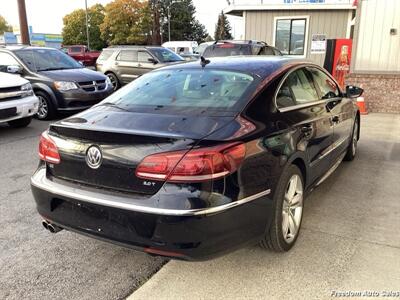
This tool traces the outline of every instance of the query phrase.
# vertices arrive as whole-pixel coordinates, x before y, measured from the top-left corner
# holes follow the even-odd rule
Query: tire
[[[353,125],[353,126],[350,143],[347,150],[346,154],[344,158],[345,161],[351,161],[355,158],[357,151],[358,133],[359,127],[358,116],[357,116]]]
[[[299,235],[302,219],[303,212],[304,182],[303,176],[299,168],[295,165],[291,165],[283,171],[273,198],[273,207],[274,211],[272,221],[264,237],[260,242],[260,247],[279,252],[285,252],[290,250],[295,243]]]
[[[115,91],[119,89],[121,86],[121,85],[118,78],[115,74],[110,72],[111,73],[107,73],[106,75],[110,80],[113,86],[113,90]]]
[[[51,100],[50,96],[46,93],[42,91],[35,91],[35,95],[38,97],[39,101],[39,110],[36,116],[39,120],[50,120],[55,117],[56,113],[56,110],[52,101]]]
[[[25,117],[27,118],[23,118],[10,121],[7,122],[10,127],[15,128],[21,128],[26,127],[31,123],[32,117]]]

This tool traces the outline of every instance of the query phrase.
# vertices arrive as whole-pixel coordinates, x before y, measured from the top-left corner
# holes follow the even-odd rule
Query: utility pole
[[[28,27],[26,11],[25,0],[18,0],[18,6],[19,18],[20,28],[21,40],[22,44],[26,44],[26,45],[30,44],[30,40]]]
[[[168,19],[168,41],[171,41],[171,33],[170,18],[171,20],[170,8],[173,4],[181,2],[182,1],[173,1],[168,5],[167,9]]]
[[[88,11],[87,4],[87,0],[85,0],[86,17],[86,26],[87,42],[87,49],[90,50],[90,43],[89,28]]]

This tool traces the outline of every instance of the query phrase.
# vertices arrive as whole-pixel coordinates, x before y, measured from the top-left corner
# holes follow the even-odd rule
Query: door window
[[[319,88],[321,92],[321,98],[324,99],[328,99],[333,98],[340,97],[340,92],[335,82],[326,74],[320,70],[315,68],[309,68],[310,73],[311,73],[314,80]]]
[[[148,64],[149,60],[148,59],[153,57],[150,54],[145,51],[139,51],[138,54],[138,62],[147,62]]]
[[[278,108],[282,108],[302,104],[304,104],[318,100],[318,95],[313,82],[311,78],[309,73],[303,68],[290,73],[281,87],[277,94],[276,101]]]
[[[122,61],[133,62],[137,62],[138,60],[138,52],[134,50],[121,50],[121,51],[118,57],[118,60]]]
[[[0,72],[7,72],[7,66],[16,65],[20,65],[15,58],[10,55],[10,54],[4,52],[0,52]]]

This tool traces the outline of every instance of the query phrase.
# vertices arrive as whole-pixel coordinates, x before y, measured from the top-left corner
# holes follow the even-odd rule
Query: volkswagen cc
[[[144,75],[115,93],[97,105],[79,114],[53,124],[41,135],[39,149],[40,164],[31,179],[32,191],[45,228],[54,233],[65,229],[96,238],[131,247],[150,254],[188,260],[204,260],[252,243],[259,243],[263,247],[279,252],[288,251],[295,243],[299,235],[305,196],[333,172],[342,160],[351,160],[355,157],[360,129],[360,115],[353,98],[360,96],[363,90],[349,85],[344,92],[324,69],[314,64],[289,58],[272,57],[218,58],[165,67]]]

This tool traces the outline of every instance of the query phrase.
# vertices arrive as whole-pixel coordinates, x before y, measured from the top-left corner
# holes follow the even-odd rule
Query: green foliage
[[[63,41],[64,45],[87,45],[86,26],[86,14],[84,9],[78,9],[67,15],[63,19],[64,25],[62,34],[63,36]],[[104,7],[100,4],[96,4],[88,9],[89,26],[90,48],[96,50],[100,50],[106,46],[106,42],[102,39],[100,29],[101,24],[104,22],[105,14]]]
[[[3,34],[5,32],[11,32],[13,31],[12,28],[7,22],[4,17],[0,15],[0,34]]]
[[[105,10],[105,16],[103,24],[101,26],[101,37],[109,44],[145,44],[149,42],[152,23],[152,20],[150,10],[147,1],[131,0],[116,0],[106,5]]]
[[[170,0],[166,0],[161,2],[160,6],[161,12],[161,16],[164,20],[164,24],[162,28],[163,36],[163,41],[168,41],[168,7],[170,7],[170,16],[171,38],[172,41],[182,40],[195,41],[200,43],[204,41],[208,34],[204,26],[199,21],[195,19],[195,13],[196,11],[192,0],[182,0],[178,2]]]
[[[214,36],[215,40],[229,40],[233,39],[233,37],[231,33],[231,27],[228,20],[226,16],[222,11],[221,14],[218,16],[218,20],[216,25],[215,32]]]
[[[205,42],[210,42],[215,40],[209,35],[208,34],[205,40]]]

